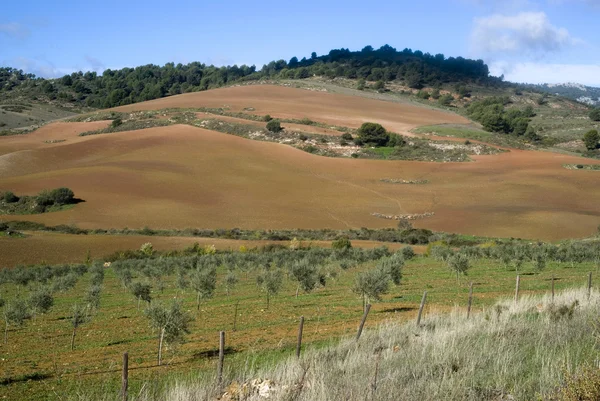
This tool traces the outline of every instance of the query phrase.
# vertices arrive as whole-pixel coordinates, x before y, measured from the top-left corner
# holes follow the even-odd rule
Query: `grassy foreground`
[[[263,369],[253,370],[249,368],[227,373],[225,393],[216,386],[214,376],[206,375],[199,379],[172,383],[169,389],[158,394],[142,391],[136,399],[145,401],[164,400],[205,400],[216,399],[239,400],[523,400],[596,400],[600,395],[600,376],[595,365],[599,354],[597,343],[600,332],[600,294],[594,290],[589,298],[586,290],[569,290],[557,295],[553,302],[550,296],[522,297],[517,304],[512,299],[502,301],[467,319],[464,310],[455,309],[449,314],[427,316],[419,328],[412,323],[400,324],[390,322],[368,332],[358,341],[348,338],[335,345],[307,352],[298,360],[294,357]]]
[[[214,374],[219,330],[227,331],[229,381],[257,375],[273,378],[280,384],[283,379],[270,373],[272,367],[293,354],[299,316],[306,316],[304,342],[309,349],[323,348],[355,332],[362,313],[361,298],[352,291],[357,275],[375,269],[388,252],[384,250],[354,250],[340,253],[316,248],[304,250],[284,250],[268,252],[227,252],[201,256],[200,260],[216,264],[216,290],[211,298],[203,299],[198,311],[195,291],[178,285],[196,270],[187,265],[195,259],[161,256],[143,259],[121,260],[102,270],[101,291],[89,321],[78,328],[74,350],[70,349],[72,312],[74,304],[85,305],[90,290],[95,286],[97,270],[94,266],[54,267],[62,274],[47,278],[45,268],[6,269],[0,294],[7,304],[28,298],[42,288],[53,290],[54,304],[46,313],[38,314],[20,326],[11,324],[7,331],[7,342],[0,345],[2,364],[0,391],[10,399],[46,400],[51,399],[78,399],[82,394],[89,399],[116,398],[119,391],[121,356],[126,350],[130,355],[130,386],[132,395],[162,399],[167,388],[187,377],[210,379]],[[368,329],[388,320],[398,322],[413,321],[423,290],[429,291],[424,328],[409,335],[414,328],[396,336],[398,351],[415,341],[414,333],[423,338],[438,330],[430,311],[449,312],[456,304],[465,309],[469,283],[473,281],[475,289],[474,311],[488,317],[487,324],[495,327],[506,315],[502,309],[490,309],[497,299],[514,291],[515,267],[494,259],[474,258],[467,278],[457,279],[446,263],[433,257],[417,256],[404,262],[402,283],[382,296],[381,302],[374,303],[367,324]],[[145,314],[145,301],[138,309],[138,301],[123,281],[128,269],[134,282],[148,283],[151,287],[152,303],[169,304],[176,298],[194,319],[183,345],[166,347],[163,366],[157,366],[157,332],[151,328]],[[522,295],[549,292],[551,277],[555,277],[556,289],[561,290],[585,283],[588,272],[596,270],[595,263],[580,258],[576,263],[551,261],[539,272],[528,258],[519,268]],[[256,286],[264,261],[276,265],[283,262],[285,271],[304,258],[312,258],[327,277],[327,283],[306,294],[302,292],[296,297],[297,284],[289,274],[284,275],[282,290],[272,296],[270,306],[266,307],[265,293]],[[575,366],[588,359],[590,353],[584,348],[568,362]],[[232,272],[238,279],[236,286],[227,287],[228,277]],[[446,364],[430,368],[443,375]],[[495,371],[479,366],[485,375],[495,375]],[[536,314],[525,315],[529,323],[537,321]],[[31,270],[36,278],[28,282],[26,273]],[[497,334],[490,342],[503,341],[502,334]],[[514,341],[511,328],[505,341]],[[538,352],[530,348],[525,355]],[[461,367],[463,357],[456,356]],[[529,338],[531,333],[524,332],[523,336]],[[185,399],[206,399],[200,396]],[[375,341],[365,339],[372,346]]]

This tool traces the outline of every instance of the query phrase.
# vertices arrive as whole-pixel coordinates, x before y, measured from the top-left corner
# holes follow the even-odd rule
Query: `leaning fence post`
[[[218,372],[218,383],[219,387],[221,386],[223,373],[224,356],[225,342],[225,332],[221,330],[220,334],[219,351]]]
[[[361,321],[359,327],[356,338],[357,341],[359,339],[362,333],[363,329],[365,323],[369,312],[371,307],[371,304],[367,304]]]
[[[427,295],[427,291],[424,291],[421,302],[418,314],[416,323],[417,327],[419,327],[421,322],[422,314],[426,300]]]
[[[128,399],[128,352],[123,353],[123,359],[122,380],[122,386],[121,390],[122,398],[123,401],[127,401]]]
[[[517,275],[516,280],[516,282],[515,293],[514,301],[516,304],[519,298],[519,294],[520,280],[520,275]]]
[[[296,355],[298,359],[300,357],[302,340],[303,330],[304,320],[304,316],[301,316],[298,331]]]
[[[589,272],[588,277],[587,295],[588,299],[589,299],[591,295],[592,283],[592,272]]]
[[[468,304],[467,313],[467,319],[469,319],[471,311],[472,306],[473,294],[473,282],[470,283],[469,292]]]

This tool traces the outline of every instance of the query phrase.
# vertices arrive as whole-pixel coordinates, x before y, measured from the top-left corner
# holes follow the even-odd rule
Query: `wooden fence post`
[[[128,352],[125,352],[123,355],[122,381],[122,387],[121,392],[123,401],[127,401],[128,399]]]
[[[371,304],[367,304],[361,321],[359,327],[356,338],[357,342],[358,341],[362,333],[365,322],[366,322],[367,316],[370,310],[371,306]]]
[[[301,316],[298,330],[297,343],[296,354],[297,358],[299,358],[301,353],[301,349],[303,330],[304,320],[304,316]]]
[[[516,283],[515,292],[514,302],[517,303],[519,298],[520,278],[520,275],[517,275],[516,279]]]
[[[551,299],[552,303],[554,303],[555,293],[555,277],[553,273],[552,277],[551,286]]]
[[[469,319],[471,311],[472,306],[473,294],[473,282],[470,283],[469,292],[468,304],[467,313],[467,319]]]
[[[589,299],[591,295],[592,283],[592,272],[589,272],[588,276],[588,280],[587,293],[588,299]]]
[[[225,332],[221,330],[220,334],[219,349],[218,374],[218,383],[219,387],[220,387],[222,383],[223,369],[224,360],[225,342]]]
[[[426,301],[427,291],[424,291],[421,302],[418,314],[416,323],[417,327],[419,327],[421,322],[422,314],[424,307]]]

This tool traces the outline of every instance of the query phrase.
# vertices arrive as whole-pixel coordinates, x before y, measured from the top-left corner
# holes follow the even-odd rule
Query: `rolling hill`
[[[65,212],[22,216],[0,216],[4,219],[21,219],[53,224],[73,224],[87,228],[130,227],[177,228],[325,228],[394,227],[396,222],[373,215],[395,216],[434,213],[431,217],[414,221],[417,226],[443,231],[492,236],[552,239],[587,236],[595,230],[600,212],[595,172],[567,170],[562,165],[583,163],[581,158],[544,152],[518,150],[492,155],[473,156],[474,163],[446,163],[344,159],[316,156],[283,144],[255,141],[188,125],[179,124],[102,135],[78,136],[80,132],[106,126],[108,122],[53,123],[29,135],[0,138],[0,188],[28,194],[59,186],[71,187],[85,202]],[[462,116],[412,105],[276,86],[255,85],[220,89],[171,97],[119,108],[115,111],[153,110],[169,108],[226,107],[235,113],[251,108],[256,115],[269,113],[276,117],[307,118],[318,122],[355,128],[365,121],[375,121],[402,133],[418,125],[468,122]],[[426,180],[426,185],[393,185],[383,179]]]

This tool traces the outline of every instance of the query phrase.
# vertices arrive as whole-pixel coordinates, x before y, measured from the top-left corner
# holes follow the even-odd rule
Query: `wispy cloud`
[[[9,23],[4,23],[0,24],[0,34],[6,35],[10,38],[18,39],[22,40],[28,38],[30,35],[30,30],[23,25],[15,22],[11,22]]]
[[[76,71],[73,68],[57,67],[52,63],[44,59],[40,58],[17,57],[11,60],[3,60],[2,64],[20,69],[26,72],[35,74],[37,76],[47,78],[57,78]]]
[[[544,12],[522,12],[515,15],[508,15],[496,14],[485,17],[475,18],[471,38],[472,47],[474,52],[482,55],[493,56],[501,54],[510,54],[528,57],[539,57],[548,53],[560,51],[567,46],[583,42],[571,36],[567,29],[553,26]]]
[[[92,70],[97,72],[98,73],[102,73],[106,68],[104,63],[100,60],[94,57],[87,55],[84,58],[86,62],[91,68]]]

